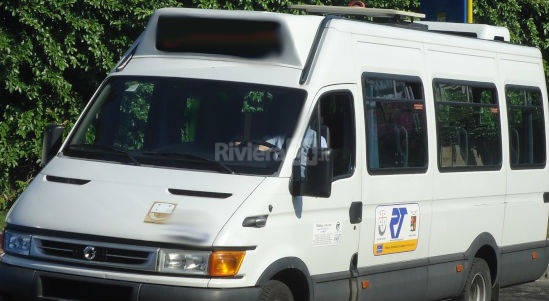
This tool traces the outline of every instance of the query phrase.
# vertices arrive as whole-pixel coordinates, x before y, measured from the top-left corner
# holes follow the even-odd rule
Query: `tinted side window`
[[[440,170],[453,170],[482,169],[491,170],[501,168],[501,140],[500,117],[497,95],[495,85],[437,80],[434,85],[438,140],[438,160]]]
[[[427,141],[425,104],[423,86],[420,79],[415,77],[409,77],[382,75],[367,75],[363,76],[363,87],[366,129],[368,170],[372,174],[406,172],[404,173],[424,172],[427,167]]]
[[[355,136],[355,127],[353,97],[349,92],[344,91],[328,92],[321,97],[313,114],[302,141],[302,146],[300,152],[300,159],[302,166],[302,177],[305,176],[305,169],[306,155],[309,149],[314,146],[318,147],[320,141],[320,148],[330,148],[333,153],[333,159],[334,169],[333,173],[334,179],[346,177],[353,174],[355,166]],[[320,136],[317,135],[320,130]]]
[[[544,168],[546,160],[545,139],[545,131],[543,111],[543,104],[540,90],[536,88],[508,86],[506,92],[508,112],[510,154],[511,168],[531,168],[535,167]]]

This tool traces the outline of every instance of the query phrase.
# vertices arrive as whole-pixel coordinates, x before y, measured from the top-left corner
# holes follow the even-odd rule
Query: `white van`
[[[392,11],[301,6],[326,16],[172,8],[157,10],[138,40],[99,88],[65,141],[61,143],[62,126],[49,126],[44,137],[44,168],[13,206],[7,219],[0,268],[0,293],[14,300],[435,300],[460,296],[466,300],[496,300],[500,287],[533,281],[542,275],[548,264],[549,171],[547,161],[548,100],[540,50],[510,44],[508,31],[499,27],[403,22],[402,17],[418,15]],[[347,13],[375,17],[373,22],[345,17]]]

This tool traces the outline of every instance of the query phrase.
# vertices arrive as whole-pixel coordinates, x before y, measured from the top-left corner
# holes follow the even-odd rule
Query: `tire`
[[[282,282],[275,280],[269,280],[265,284],[261,286],[261,294],[258,301],[294,301],[293,295],[290,289],[287,285]]]
[[[466,281],[464,289],[461,296],[458,300],[463,301],[491,301],[492,297],[492,288],[490,270],[488,265],[485,260],[479,258],[475,258],[471,267],[471,269]]]

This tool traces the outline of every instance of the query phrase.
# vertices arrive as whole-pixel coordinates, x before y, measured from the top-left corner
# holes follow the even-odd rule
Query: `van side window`
[[[439,170],[444,171],[485,170],[495,170],[500,169],[502,160],[501,141],[500,113],[495,85],[489,84],[456,81],[434,80],[434,93],[437,123],[438,145],[438,156]]]
[[[546,162],[545,139],[545,131],[541,91],[537,88],[513,86],[507,86],[506,93],[508,112],[510,151],[511,168],[543,168]]]
[[[333,175],[334,179],[343,178],[353,174],[355,166],[355,148],[356,143],[354,109],[352,96],[349,92],[343,91],[325,93],[320,99],[314,111],[303,138],[300,152],[301,172],[303,178],[305,175],[305,165],[307,161],[306,155],[309,149],[317,145],[320,140],[320,148],[331,148],[333,153],[334,167]],[[320,129],[320,137],[317,136],[319,127]],[[318,124],[320,118],[320,128]]]
[[[426,171],[428,162],[426,123],[426,112],[423,86],[420,77],[395,76],[374,74],[364,74],[363,79],[363,86],[367,147],[368,171],[372,174],[405,173],[420,173]]]

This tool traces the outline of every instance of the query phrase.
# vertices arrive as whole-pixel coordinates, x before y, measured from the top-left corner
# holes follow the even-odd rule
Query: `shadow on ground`
[[[549,301],[549,279],[544,278],[532,283],[526,284],[518,286],[502,289],[500,295],[500,300],[505,301]]]

